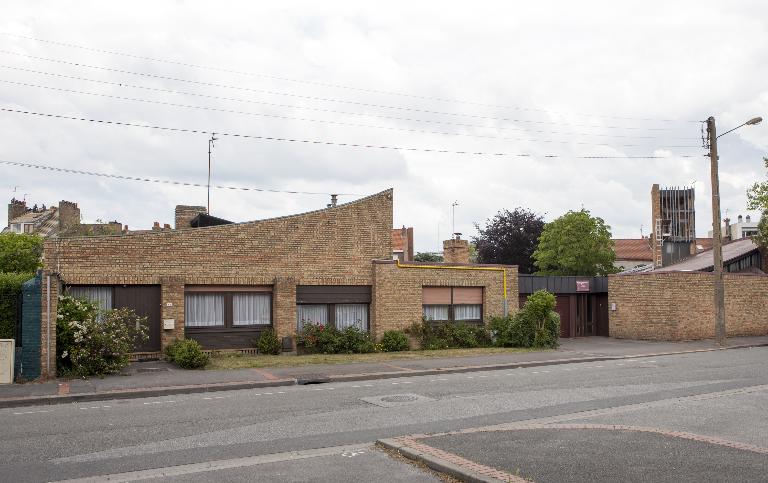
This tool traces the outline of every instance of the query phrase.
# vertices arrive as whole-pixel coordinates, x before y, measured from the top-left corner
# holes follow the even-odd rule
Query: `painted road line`
[[[142,403],[145,405],[156,404],[165,404],[174,403],[177,401],[156,401],[152,402],[146,402]]]
[[[52,410],[35,410],[35,411],[15,412],[12,414],[17,415],[23,415],[30,414],[45,413],[52,412]]]

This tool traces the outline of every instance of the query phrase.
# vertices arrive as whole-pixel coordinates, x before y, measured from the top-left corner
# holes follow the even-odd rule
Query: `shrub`
[[[136,344],[148,340],[146,318],[137,317],[133,310],[125,308],[105,311],[99,322],[93,317],[78,321],[70,321],[73,343],[68,352],[61,354],[70,358],[72,366],[72,372],[82,377],[115,373],[127,366],[129,362],[129,355]]]
[[[96,303],[83,299],[70,296],[60,296],[57,309],[56,332],[57,370],[60,374],[64,373],[72,369],[72,361],[71,356],[75,343],[74,337],[75,329],[71,322],[79,322],[91,320],[95,320],[98,313],[98,307]]]
[[[321,324],[305,323],[302,328],[296,335],[297,344],[305,348],[326,354],[353,353],[367,353],[375,351],[375,347],[369,333],[355,326],[351,326],[341,330],[331,326],[325,326]]]
[[[203,352],[200,343],[193,339],[182,339],[180,340],[175,340],[166,347],[165,353],[169,360],[184,369],[196,369],[204,367],[208,362],[209,356]]]
[[[381,344],[383,351],[388,352],[406,351],[409,350],[409,342],[407,336],[403,331],[397,330],[391,330],[384,333]]]
[[[491,331],[494,336],[494,344],[501,347],[552,348],[557,347],[560,330],[560,322],[559,315],[554,311],[555,305],[555,296],[544,289],[531,295],[521,310],[513,316],[491,318],[490,325]]]
[[[491,345],[490,335],[484,326],[480,325],[471,325],[464,322],[444,322],[436,323],[423,318],[421,322],[413,325],[408,331],[419,339],[421,344],[421,348],[425,350],[431,350],[455,348],[466,348],[485,347]]]
[[[6,339],[14,338],[15,334],[15,327],[18,307],[17,306],[18,298],[21,291],[21,285],[26,281],[34,277],[32,273],[0,273],[0,339]]]
[[[282,347],[279,339],[273,329],[267,329],[262,331],[259,337],[256,341],[256,346],[260,354],[276,355],[280,354]]]

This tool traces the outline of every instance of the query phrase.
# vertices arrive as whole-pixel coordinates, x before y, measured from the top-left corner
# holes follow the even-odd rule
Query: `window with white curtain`
[[[368,329],[368,304],[335,304],[335,327],[340,330],[342,330],[353,325],[358,327],[359,329],[367,331]]]
[[[482,316],[482,305],[478,304],[473,304],[469,305],[453,305],[454,316],[454,320],[458,321],[477,320],[481,320]]]
[[[189,293],[185,295],[185,327],[219,327],[224,326],[224,294],[205,294]]]
[[[268,294],[261,294],[250,293],[246,294],[232,294],[233,322],[233,326],[260,325],[269,325],[271,322],[271,296]]]
[[[441,321],[449,320],[449,305],[423,305],[423,313],[424,317],[428,320],[432,320]]]
[[[111,286],[70,286],[67,291],[68,294],[74,297],[84,299],[96,303],[101,310],[109,310],[113,308],[113,299],[112,301],[113,289]]]
[[[296,311],[297,317],[297,327],[300,331],[305,323],[309,323],[327,325],[328,323],[328,304],[299,304]]]

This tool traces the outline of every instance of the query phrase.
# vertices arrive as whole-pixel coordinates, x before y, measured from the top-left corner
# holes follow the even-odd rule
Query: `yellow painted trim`
[[[395,261],[398,268],[411,268],[434,269],[472,270],[479,271],[500,271],[503,275],[503,298],[507,300],[507,277],[505,268],[495,267],[486,267],[464,266],[427,265],[413,265],[407,264],[402,266],[399,259]]]

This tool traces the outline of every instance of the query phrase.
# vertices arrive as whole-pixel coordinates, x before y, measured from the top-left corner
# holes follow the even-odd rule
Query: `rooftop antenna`
[[[21,201],[26,202],[26,196],[30,195],[28,193],[24,193],[23,196],[23,200]]]
[[[457,201],[454,201],[452,204],[452,232],[454,235],[456,231],[455,228],[455,207],[459,205]]]
[[[642,224],[641,223],[640,228],[641,239],[644,238],[643,229],[644,225]]]
[[[207,195],[207,214],[210,214],[210,193],[211,171],[211,152],[215,142],[219,139],[215,137],[215,133],[211,133],[211,137],[208,141],[208,172]]]

